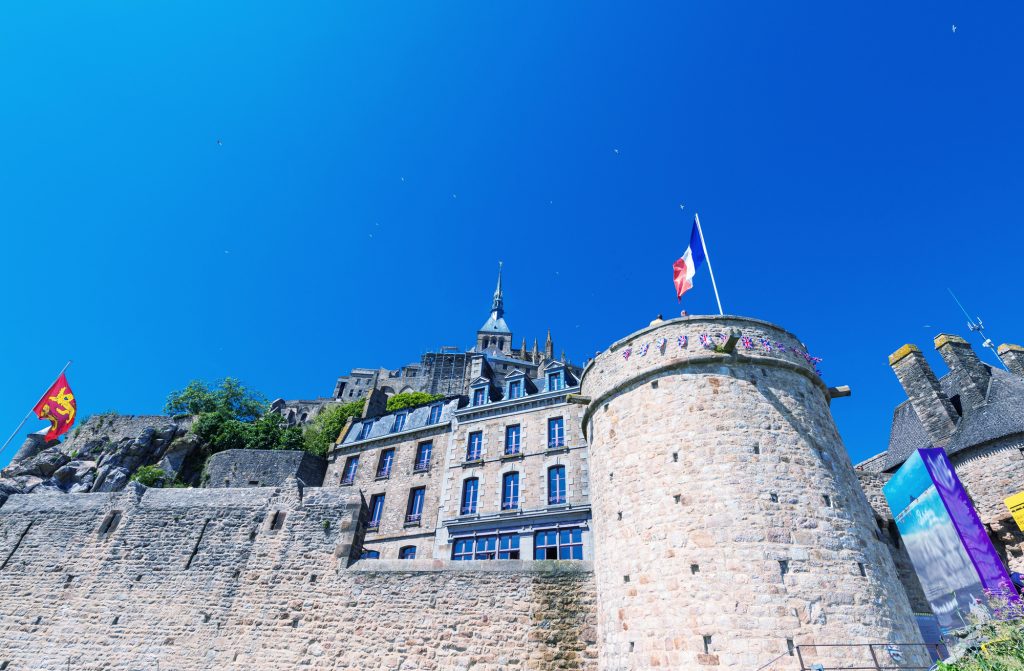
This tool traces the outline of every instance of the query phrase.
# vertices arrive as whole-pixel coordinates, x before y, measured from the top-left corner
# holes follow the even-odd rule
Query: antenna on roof
[[[970,315],[956,296],[949,287],[947,289],[967,319],[967,325],[970,331],[979,333],[983,340],[982,347],[990,349],[1001,367],[1007,369],[1002,360],[998,355],[997,349],[992,340],[987,337],[984,332],[984,325],[981,317],[976,317],[972,320]]]

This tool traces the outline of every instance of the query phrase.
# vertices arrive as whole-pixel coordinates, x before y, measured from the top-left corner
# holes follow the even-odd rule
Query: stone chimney
[[[1024,377],[1024,348],[1019,345],[1011,344],[1003,344],[999,346],[997,351],[1000,358],[1011,374],[1020,377]]]
[[[944,334],[939,334],[933,342],[953,376],[961,399],[961,406],[965,414],[968,410],[981,406],[985,401],[991,371],[977,356],[968,342],[959,336]]]
[[[950,401],[943,392],[935,375],[918,347],[912,344],[906,344],[889,356],[889,363],[906,393],[932,444],[937,446],[943,443],[956,428],[957,412]]]
[[[387,394],[381,390],[374,387],[368,393],[362,414],[362,418],[377,417],[386,413]]]

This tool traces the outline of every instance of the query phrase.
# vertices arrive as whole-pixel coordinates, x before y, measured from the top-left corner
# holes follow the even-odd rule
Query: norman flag
[[[45,437],[47,441],[54,440],[68,431],[74,423],[76,414],[77,406],[76,402],[64,373],[62,373],[56,381],[36,405],[33,411],[38,418],[48,420],[52,425]]]
[[[689,245],[683,256],[673,264],[674,282],[677,294],[677,299],[681,301],[681,296],[693,286],[692,281],[697,269],[704,263],[706,256],[696,219],[691,232]]]

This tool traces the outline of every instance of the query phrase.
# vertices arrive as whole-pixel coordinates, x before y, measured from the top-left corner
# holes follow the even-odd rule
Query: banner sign
[[[929,448],[915,451],[884,486],[883,490],[922,587],[943,632],[965,627],[970,610],[986,605],[986,592],[1016,601],[1016,592],[1004,567],[943,449]]]
[[[1009,509],[1020,530],[1024,531],[1024,492],[1020,492],[1005,499],[1005,504]]]

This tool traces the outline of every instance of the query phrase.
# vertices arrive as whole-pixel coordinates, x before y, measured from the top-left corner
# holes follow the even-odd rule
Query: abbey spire
[[[499,261],[498,277],[496,289],[494,293],[491,310],[492,312],[492,318],[501,318],[503,315],[503,302],[502,279],[502,269],[503,263]]]
[[[512,348],[512,333],[503,317],[504,313],[502,281],[502,263],[499,261],[498,278],[492,302],[490,316],[477,333],[477,347],[479,351],[490,350],[499,352],[511,356]]]

